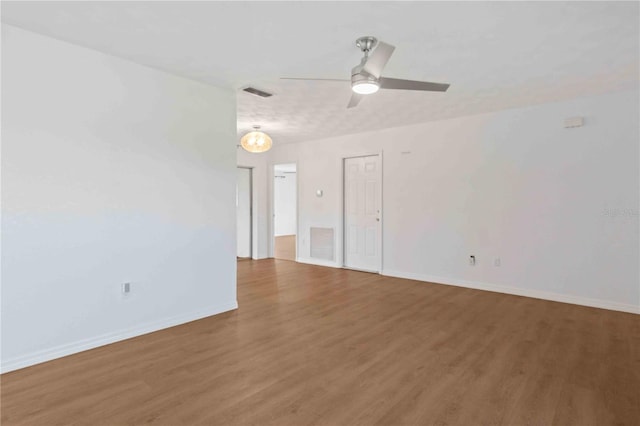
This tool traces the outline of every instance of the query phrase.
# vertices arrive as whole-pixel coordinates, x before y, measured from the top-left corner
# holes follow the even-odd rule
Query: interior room
[[[443,425],[638,425],[640,407],[640,2],[177,2],[114,2],[2,1],[1,126],[0,424],[5,425]]]

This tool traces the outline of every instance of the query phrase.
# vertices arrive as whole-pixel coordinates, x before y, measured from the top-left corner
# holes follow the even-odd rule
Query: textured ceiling
[[[7,23],[210,84],[235,89],[251,85],[276,94],[265,99],[238,92],[238,132],[243,133],[257,123],[272,136],[275,144],[315,139],[553,101],[602,92],[639,87],[639,2],[255,2],[3,2],[1,19]],[[447,93],[381,91],[364,99],[358,108],[346,110],[350,89],[348,83],[287,81],[278,77],[349,78],[349,72],[362,56],[353,41],[361,35],[373,35],[397,47],[386,68],[384,76],[451,83]]]

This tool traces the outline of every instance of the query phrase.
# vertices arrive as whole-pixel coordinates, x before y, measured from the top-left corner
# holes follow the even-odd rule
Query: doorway
[[[248,259],[252,257],[252,168],[238,167],[237,172],[236,198],[237,230],[237,259]]]
[[[287,164],[279,164],[274,166],[274,172],[273,193],[274,197],[273,204],[274,208],[273,213],[273,227],[274,233],[273,237],[274,257],[278,259],[291,260],[296,261],[297,231],[297,167],[295,163],[289,163]]]
[[[381,269],[382,255],[382,223],[381,204],[382,192],[381,183],[382,179],[380,155],[344,158],[344,227],[343,238],[344,258],[343,263],[346,268],[379,273]]]

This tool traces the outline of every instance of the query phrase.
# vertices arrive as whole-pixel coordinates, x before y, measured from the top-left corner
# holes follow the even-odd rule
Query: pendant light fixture
[[[272,140],[270,136],[263,132],[259,131],[260,126],[253,126],[254,131],[248,133],[243,136],[240,141],[241,145],[246,151],[254,153],[259,153],[268,151],[272,145]]]

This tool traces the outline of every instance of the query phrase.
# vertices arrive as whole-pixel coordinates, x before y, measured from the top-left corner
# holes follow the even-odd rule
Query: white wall
[[[251,169],[243,168],[237,168],[237,175],[236,198],[236,218],[237,236],[236,240],[237,250],[237,256],[244,258],[252,257],[251,247],[252,239],[252,227],[251,202],[252,198],[251,189]]]
[[[299,193],[299,256],[302,261],[324,264],[309,258],[309,227],[335,227],[337,262],[328,265],[342,265],[342,157],[383,152],[383,274],[499,291],[640,313],[639,238],[639,91],[630,91],[498,112],[304,143],[276,146],[271,154],[273,163],[297,162]],[[585,116],[584,128],[563,129],[563,119],[574,116]],[[476,267],[469,266],[468,257],[473,254],[477,259]],[[316,189],[323,189],[324,197],[315,197]],[[501,267],[494,266],[495,257],[501,258]]]
[[[2,24],[2,370],[7,371],[74,352],[235,308],[236,304],[235,222],[236,142],[235,94]],[[121,293],[121,283],[130,281],[132,292],[126,296]]]
[[[276,169],[274,173],[274,236],[292,235],[296,235],[296,215],[297,211],[296,200],[296,172],[283,172]]]

